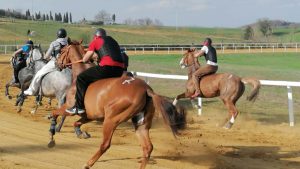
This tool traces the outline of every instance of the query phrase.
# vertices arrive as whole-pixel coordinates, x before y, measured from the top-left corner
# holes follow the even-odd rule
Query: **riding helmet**
[[[101,37],[106,36],[106,31],[102,28],[98,28],[97,30],[96,28],[95,35],[96,36],[103,36]]]
[[[33,41],[32,40],[28,40],[26,43],[26,44],[31,45],[33,45]]]
[[[62,28],[58,30],[57,33],[57,37],[60,38],[65,38],[67,35],[67,33],[65,29],[63,28]]]

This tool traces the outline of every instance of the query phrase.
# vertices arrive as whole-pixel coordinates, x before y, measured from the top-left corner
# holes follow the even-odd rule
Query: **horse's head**
[[[40,45],[36,45],[38,46],[34,46],[32,50],[29,52],[29,56],[26,61],[27,63],[28,66],[29,64],[34,62],[38,60],[42,60],[44,57],[44,53],[43,53]]]
[[[68,46],[65,46],[65,47],[61,49],[61,53],[59,57],[57,59],[57,66],[61,69],[66,68],[71,63],[76,61],[82,59],[82,58],[84,54],[85,53],[84,48],[81,44],[81,42],[73,41],[71,42],[70,42]]]
[[[190,49],[185,53],[184,53],[179,65],[181,65],[179,66],[183,69],[187,67],[189,67],[196,64],[200,64],[197,62],[197,58],[194,57],[194,53],[195,49]]]

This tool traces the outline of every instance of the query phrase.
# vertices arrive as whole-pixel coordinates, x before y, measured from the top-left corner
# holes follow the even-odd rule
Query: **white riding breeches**
[[[33,78],[29,87],[29,91],[30,89],[34,94],[39,89],[42,78],[42,77],[48,73],[56,70],[55,64],[55,60],[53,59],[51,60],[35,74],[34,78]]]

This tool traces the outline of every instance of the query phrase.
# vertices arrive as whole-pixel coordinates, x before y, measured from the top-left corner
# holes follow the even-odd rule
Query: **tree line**
[[[0,17],[10,17],[18,19],[30,20],[41,21],[54,21],[66,23],[72,23],[72,16],[71,12],[61,13],[56,13],[52,14],[51,10],[49,13],[41,13],[40,11],[37,13],[31,13],[29,9],[27,10],[26,10],[25,14],[20,11],[16,10],[6,9],[0,9]]]

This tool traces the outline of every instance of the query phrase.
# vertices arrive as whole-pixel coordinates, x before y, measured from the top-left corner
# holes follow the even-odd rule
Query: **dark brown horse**
[[[238,111],[235,105],[239,98],[243,95],[245,88],[245,84],[251,84],[253,88],[250,94],[247,98],[250,101],[254,101],[258,95],[260,87],[260,82],[255,78],[241,78],[235,75],[228,73],[217,73],[215,74],[209,75],[202,77],[200,83],[200,87],[201,93],[200,97],[204,98],[208,98],[219,97],[223,102],[227,108],[229,112],[229,116],[230,120],[224,127],[227,129],[231,128],[237,115],[238,115]],[[195,91],[194,84],[192,79],[192,75],[200,66],[199,62],[197,58],[193,57],[193,50],[188,50],[183,56],[180,62],[180,66],[183,68],[188,68],[188,80],[186,84],[186,91],[175,98],[173,105],[176,105],[177,101],[182,98],[188,98],[192,96]]]
[[[76,133],[81,137],[83,133],[80,129],[81,125],[93,120],[103,120],[103,140],[97,151],[85,165],[84,168],[91,168],[97,160],[107,151],[111,144],[112,135],[119,124],[132,118],[136,133],[142,147],[143,152],[141,164],[141,168],[145,168],[153,148],[149,135],[149,129],[150,129],[155,110],[160,111],[165,121],[171,128],[174,136],[178,134],[178,129],[183,128],[185,121],[184,113],[179,113],[173,105],[163,97],[156,94],[153,91],[143,80],[136,78],[130,77],[125,74],[122,77],[105,79],[92,83],[88,88],[85,97],[86,114],[83,114],[81,119],[74,123]],[[84,51],[81,45],[72,44],[63,50],[61,56],[58,60],[58,64],[63,67],[70,63],[72,64],[73,78],[74,85],[75,83],[77,75],[92,65],[80,63]],[[65,109],[74,105],[75,86],[73,85],[68,93],[66,103],[62,108],[55,111],[53,113],[52,123],[50,128],[51,134],[51,140],[48,146],[51,147],[55,145],[53,138],[55,131],[53,129],[56,124],[56,119],[58,115],[66,114]]]

